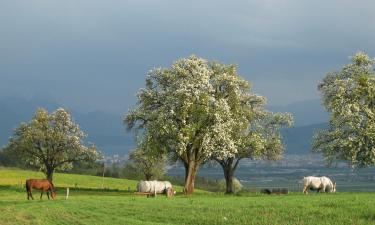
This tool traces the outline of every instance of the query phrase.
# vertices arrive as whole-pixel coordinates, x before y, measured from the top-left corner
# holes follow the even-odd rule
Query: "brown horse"
[[[44,192],[47,192],[47,196],[49,200],[49,193],[51,193],[52,200],[53,199],[55,199],[56,195],[55,189],[53,183],[45,179],[29,179],[27,180],[26,181],[26,190],[28,195],[27,197],[28,201],[30,197],[34,200],[33,196],[32,195],[32,191],[33,187],[35,189],[41,190],[41,194],[40,199],[42,199],[42,196]]]

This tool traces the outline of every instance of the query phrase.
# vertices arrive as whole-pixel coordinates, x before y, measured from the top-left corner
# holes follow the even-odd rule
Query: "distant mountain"
[[[328,124],[326,123],[318,123],[320,124],[316,124],[298,127],[293,127],[282,131],[283,141],[284,142],[286,146],[286,150],[285,154],[291,155],[292,154],[306,154],[310,153],[314,133],[318,130],[324,129],[327,128]]]
[[[82,113],[72,110],[71,111],[72,117],[80,126],[83,131],[88,134],[87,141],[94,143],[102,151],[107,155],[117,154],[124,155],[131,149],[134,147],[134,142],[131,134],[126,132],[125,128],[122,123],[122,116],[114,114],[98,111],[87,113]],[[0,98],[0,147],[6,145],[14,129],[22,122],[29,121],[35,113],[37,109],[41,107],[45,108],[50,112],[51,112],[62,106],[52,100],[44,99],[43,100],[34,98],[30,99],[26,99],[15,97]]]
[[[289,112],[293,114],[294,118],[294,124],[296,127],[309,125],[313,124],[326,123],[329,118],[329,114],[325,110],[321,104],[321,99],[316,99],[314,100],[309,100],[297,102],[283,106],[268,106],[267,109],[274,112]]]

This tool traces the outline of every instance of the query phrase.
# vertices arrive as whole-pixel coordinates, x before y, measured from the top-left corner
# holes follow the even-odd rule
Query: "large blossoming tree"
[[[146,88],[139,91],[138,98],[138,102],[137,106],[129,111],[124,120],[130,130],[133,128],[142,130],[142,135],[148,135],[149,142],[165,153],[171,153],[179,159],[183,164],[185,168],[185,179],[184,194],[193,194],[195,178],[199,167],[215,153],[218,145],[224,145],[217,154],[225,156],[233,154],[236,150],[226,129],[233,121],[229,112],[229,108],[225,100],[215,98],[215,90],[212,84],[215,75],[206,61],[195,56],[191,56],[177,61],[169,68],[151,70],[146,79]]]
[[[194,190],[194,183],[197,171],[202,164],[213,157],[224,159],[235,157],[239,150],[239,146],[248,146],[248,141],[257,146],[257,135],[253,132],[248,132],[249,122],[261,116],[258,107],[263,106],[264,98],[250,93],[250,85],[236,74],[236,67],[232,65],[226,66],[216,63],[211,63],[195,56],[176,61],[170,68],[151,70],[146,79],[146,88],[140,90],[136,107],[130,110],[123,121],[129,129],[141,130],[140,134],[148,137],[149,142],[162,153],[170,153],[182,161],[185,168],[185,185],[184,190],[185,194],[192,194]]]
[[[345,160],[353,167],[363,167],[375,165],[375,74],[372,68],[374,61],[365,54],[359,51],[352,59],[352,63],[345,66],[341,71],[333,73],[329,73],[318,86],[319,90],[322,95],[324,105],[327,110],[331,114],[328,129],[318,132],[315,137],[313,146],[313,150],[323,154],[329,164],[336,160]]]
[[[72,119],[69,113],[62,108],[60,108],[50,114],[44,109],[40,108],[37,111],[32,120],[26,123],[22,123],[19,127],[15,129],[13,137],[12,136],[6,149],[15,153],[22,157],[28,163],[40,169],[46,174],[46,178],[51,181],[53,180],[53,175],[56,170],[64,170],[72,168],[74,162],[83,161],[94,161],[101,156],[94,146],[86,147],[82,141],[87,136]]]

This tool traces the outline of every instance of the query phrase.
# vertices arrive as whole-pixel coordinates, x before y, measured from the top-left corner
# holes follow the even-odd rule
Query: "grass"
[[[55,186],[61,189],[67,187],[79,189],[89,189],[98,190],[105,189],[114,191],[115,190],[124,191],[130,189],[133,193],[136,189],[136,186],[138,182],[133,180],[104,177],[104,180],[102,177],[85,175],[71,174],[55,173],[53,182]],[[14,168],[0,168],[0,185],[17,186],[21,187],[25,185],[25,180],[31,178],[37,178],[44,179],[45,175],[41,172],[31,171],[22,170]],[[182,192],[182,187],[180,186],[175,186],[175,191]],[[198,192],[204,192],[199,190],[198,190]]]
[[[113,189],[124,190],[130,187],[134,190],[136,186],[137,181],[123,179],[107,178],[102,179],[101,177],[72,174],[56,173],[54,176],[54,182],[55,186],[62,187],[90,188],[93,189],[97,188],[101,188],[103,183],[104,187]],[[4,168],[0,170],[0,184],[5,185],[19,185],[24,184],[26,179],[33,178],[45,178],[45,176],[42,172],[28,171],[24,170]]]
[[[298,193],[287,195],[278,195],[244,194],[240,196],[228,196],[218,193],[202,193],[189,197],[179,195],[171,199],[160,196],[156,198],[138,197],[121,189],[113,192],[103,192],[92,190],[73,190],[68,200],[63,199],[63,190],[59,190],[58,199],[54,201],[42,200],[27,201],[25,191],[16,185],[12,185],[3,181],[11,182],[10,171],[0,170],[0,193],[0,224],[106,224],[222,224],[375,224],[375,193],[347,193],[302,195]],[[83,187],[96,187],[100,184],[100,177],[79,176]],[[56,176],[56,184],[69,185],[71,181],[57,180],[58,176],[62,179],[66,176],[71,179],[78,175],[61,174]],[[114,187],[120,187],[120,184],[135,184],[135,181],[118,181],[119,179],[112,180]],[[26,171],[14,171],[16,179],[18,173],[25,175]],[[87,180],[91,182],[87,185],[83,182]]]

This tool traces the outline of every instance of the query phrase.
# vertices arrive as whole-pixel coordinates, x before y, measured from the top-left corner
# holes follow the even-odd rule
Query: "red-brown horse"
[[[53,183],[45,179],[29,179],[27,180],[26,181],[26,190],[28,195],[27,198],[29,200],[30,196],[33,200],[32,191],[33,188],[39,190],[41,190],[41,194],[40,199],[42,199],[42,196],[44,192],[46,192],[49,200],[49,193],[51,193],[52,200],[53,199],[55,199],[56,195],[55,189]]]

